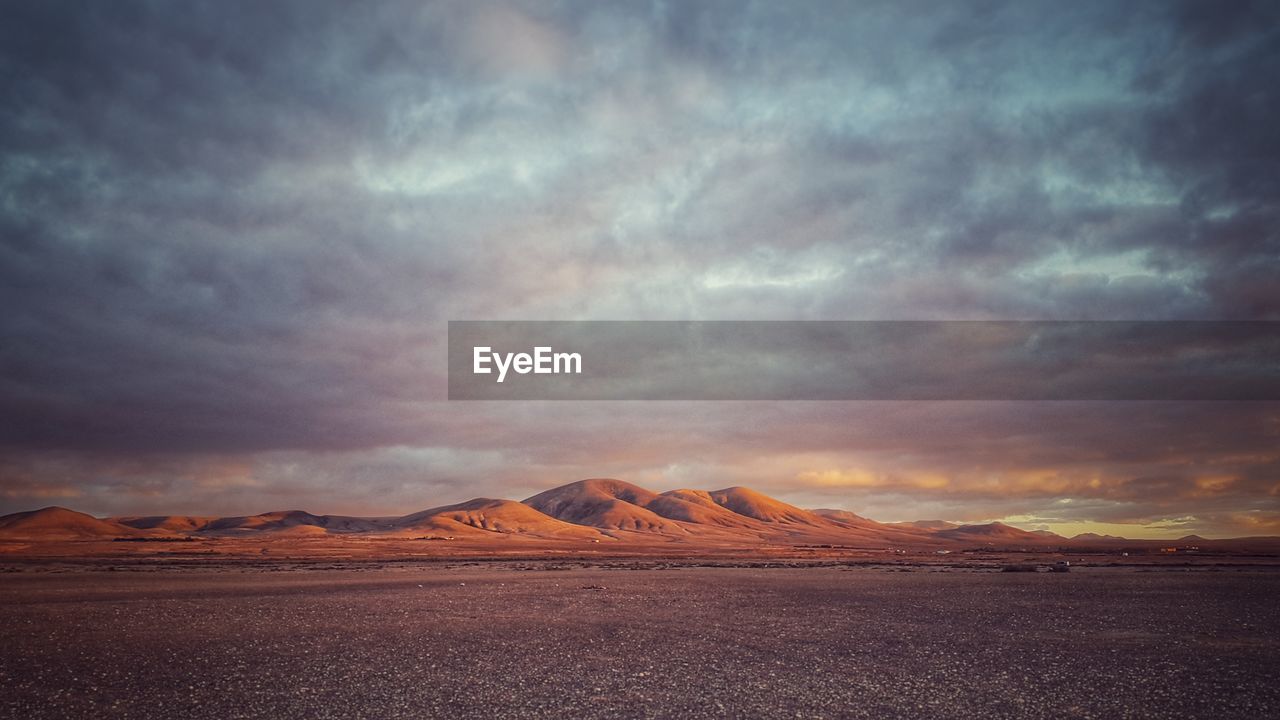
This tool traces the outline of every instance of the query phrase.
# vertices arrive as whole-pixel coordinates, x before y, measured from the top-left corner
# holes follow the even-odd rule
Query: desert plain
[[[980,566],[843,564],[825,561],[536,560],[411,562],[258,562],[179,567],[151,564],[26,565],[0,579],[0,716],[18,718],[93,717],[297,718],[408,717],[525,718],[557,717],[1106,718],[1264,718],[1280,714],[1280,571],[1273,567],[1203,566],[1081,567],[1069,573],[1008,573]]]

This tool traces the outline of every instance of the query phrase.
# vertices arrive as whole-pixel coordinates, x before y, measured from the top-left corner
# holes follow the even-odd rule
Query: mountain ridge
[[[1195,535],[1163,540],[1136,540],[1087,533],[1069,539],[1046,531],[1027,531],[998,522],[964,525],[938,521],[879,523],[846,510],[800,508],[741,485],[711,491],[684,488],[658,493],[626,481],[609,478],[589,478],[545,490],[521,501],[497,498],[479,498],[393,517],[365,517],[314,514],[303,510],[276,511],[246,516],[149,515],[100,518],[58,506],[0,516],[0,540],[87,540],[142,539],[170,536],[199,537],[316,537],[365,535],[408,538],[538,540],[585,542],[714,542],[722,545],[809,544],[873,548],[936,548],[991,547],[1033,549],[1083,547],[1100,542],[1116,545],[1214,544],[1229,540],[1207,540]],[[1280,544],[1280,538],[1248,538],[1255,541]]]

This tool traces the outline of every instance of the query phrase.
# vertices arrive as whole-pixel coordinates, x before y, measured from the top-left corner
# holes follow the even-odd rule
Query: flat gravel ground
[[[1280,717],[1280,573],[1101,570],[1055,574],[736,568],[523,570],[485,567],[323,571],[18,573],[0,576],[0,716],[15,718],[129,717],[134,718],[530,718],[634,717],[1257,718]]]

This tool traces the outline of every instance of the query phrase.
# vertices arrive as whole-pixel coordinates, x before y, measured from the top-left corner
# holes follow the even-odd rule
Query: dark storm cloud
[[[427,478],[491,491],[542,484],[560,471],[679,478],[693,472],[760,479],[767,470],[781,490],[804,472],[847,471],[874,437],[859,433],[798,456],[832,409],[762,409],[759,433],[733,407],[579,410],[595,425],[573,458],[547,459],[572,441],[573,412],[550,422],[530,409],[443,404],[446,319],[1277,319],[1277,211],[1278,12],[1274,3],[855,3],[377,3],[4,3],[0,16],[0,434],[6,456],[5,503],[26,507],[37,495],[160,482],[169,476],[176,496],[203,477],[259,478],[243,492],[311,487],[334,492],[354,466],[382,468],[389,494]],[[1072,462],[1064,447],[1095,457],[1086,438],[1124,436],[1104,414],[1055,434],[1008,441],[1009,459],[989,461],[987,477]],[[1220,428],[1275,428],[1274,413],[1259,407],[1207,428],[1198,461],[1231,466],[1257,493],[1274,460]],[[900,436],[965,449],[967,437],[994,438],[1025,410],[1004,405],[968,423],[920,408],[885,425]],[[1168,455],[1151,451],[1127,465],[1115,458],[1134,451],[1111,444],[1094,459],[1109,482],[1164,475]],[[903,457],[908,448],[865,460],[882,477],[963,470]],[[795,446],[757,457],[747,450],[768,436]],[[305,467],[312,484],[282,470]],[[153,455],[150,471],[128,464]]]

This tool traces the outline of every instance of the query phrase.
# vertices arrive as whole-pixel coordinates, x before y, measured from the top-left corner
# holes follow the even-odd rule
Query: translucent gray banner
[[[1261,321],[1128,322],[942,321],[450,321],[448,329],[448,391],[450,400],[995,400],[1280,401],[1280,323]]]

